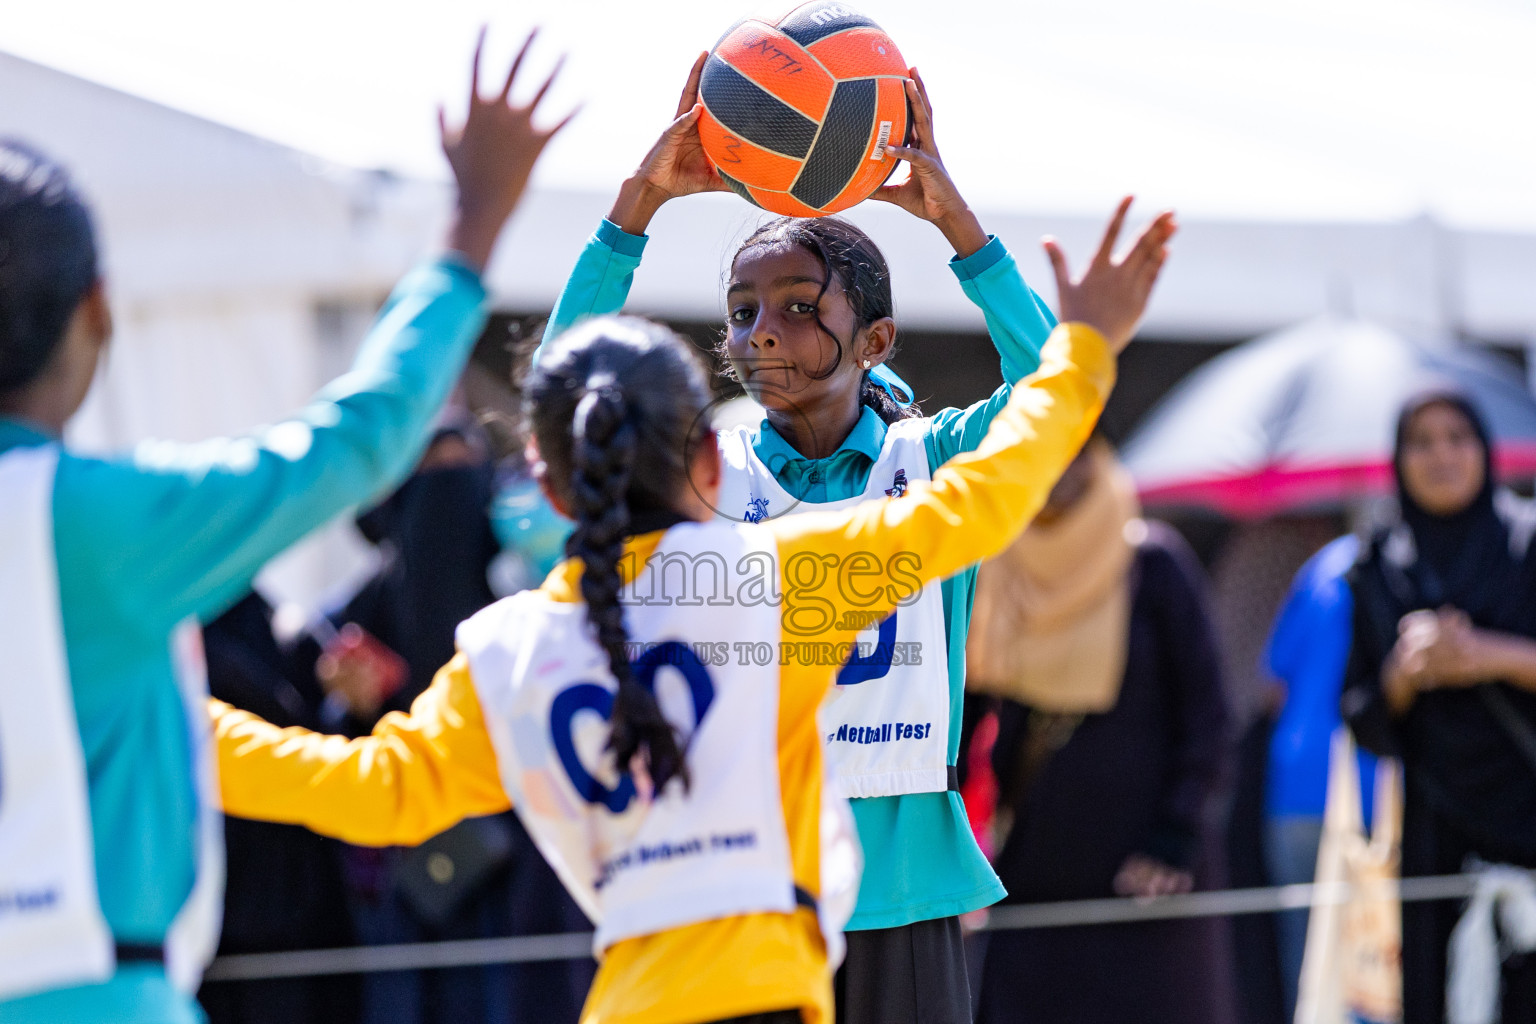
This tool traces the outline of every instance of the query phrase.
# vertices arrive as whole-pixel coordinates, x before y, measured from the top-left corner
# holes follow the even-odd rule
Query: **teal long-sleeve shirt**
[[[183,705],[174,677],[167,635],[188,615],[209,620],[243,592],[264,564],[327,519],[394,486],[417,462],[432,418],[457,380],[484,322],[485,293],[477,273],[451,255],[415,269],[399,283],[364,343],[350,372],[323,389],[300,415],[248,437],[191,444],[147,443],[123,458],[93,458],[62,452],[53,492],[54,535],[67,662],[87,770],[100,904],[117,942],[159,944],[194,882],[196,801]],[[108,982],[0,1002],[0,1019],[8,1024],[111,1021],[115,1024],[178,1024],[202,1019],[196,1005],[170,988],[160,967],[129,963]],[[0,452],[56,441],[22,423],[0,419]]]
[[[960,796],[952,791],[851,800],[866,859],[858,903],[848,930],[888,928],[965,913],[993,903],[1005,894],[1002,885],[974,841]],[[1001,358],[1003,383],[990,397],[965,409],[947,408],[930,417],[925,441],[931,471],[960,452],[975,450],[1011,393],[1011,384],[1038,368],[1040,350],[1057,322],[1047,306],[1026,284],[1005,245],[994,237],[978,253],[949,263],[967,296],[983,313],[988,330]],[[765,465],[777,467],[777,481],[798,500],[821,503],[862,495],[884,440],[886,425],[866,406],[853,430],[836,451],[824,459],[806,459],[764,420],[755,434],[754,450]],[[586,317],[619,311],[625,302],[647,240],[604,220],[583,251],[553,312],[545,336],[549,340]],[[977,570],[973,567],[941,584],[947,636],[947,668],[950,698],[949,763],[958,757],[964,689],[965,649]]]

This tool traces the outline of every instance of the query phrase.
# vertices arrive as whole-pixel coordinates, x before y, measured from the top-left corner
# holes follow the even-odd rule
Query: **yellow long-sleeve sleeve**
[[[392,713],[381,719],[369,736],[353,739],[319,734],[300,728],[280,728],[220,701],[209,701],[216,742],[221,793],[225,812],[235,816],[304,825],[317,832],[360,845],[409,845],[419,843],[468,817],[506,811],[511,805],[499,779],[496,759],[465,657],[457,654],[436,676],[432,685],[413,702],[410,714]]]
[[[911,483],[903,495],[835,511],[783,517],[771,522],[782,566],[784,639],[843,645],[854,640],[862,622],[877,621],[928,581],[942,579],[1003,550],[1040,511],[1058,479],[1089,437],[1115,381],[1115,358],[1102,334],[1083,323],[1059,324],[1043,347],[1040,369],[1017,384],[977,450],[956,456],[937,469],[931,481]]]

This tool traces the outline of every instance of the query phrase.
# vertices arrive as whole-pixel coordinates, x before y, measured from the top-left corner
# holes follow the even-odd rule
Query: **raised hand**
[[[480,92],[480,65],[485,33],[482,29],[474,52],[468,114],[462,127],[451,127],[441,106],[438,113],[442,147],[455,176],[458,192],[456,213],[447,244],[478,268],[485,268],[500,230],[521,199],[534,166],[549,141],[575,116],[575,110],[548,130],[533,125],[534,112],[551,88],[559,71],[559,63],[526,105],[515,105],[509,100],[520,68],[537,33],[529,35],[514,60],[499,93],[486,98]]]
[[[916,68],[911,68],[905,86],[912,116],[910,145],[887,145],[887,155],[908,161],[911,173],[906,181],[878,189],[870,198],[891,203],[939,227],[962,258],[973,254],[987,243],[987,235],[959,192],[943,163],[933,135],[932,108],[925,86]]]
[[[708,54],[701,53],[692,67],[680,98],[675,118],[645,157],[636,172],[625,182],[608,218],[630,234],[643,234],[651,218],[659,207],[668,200],[706,191],[730,191],[703,150],[697,126],[703,109],[698,99],[701,76]]]
[[[1163,211],[1142,232],[1126,253],[1116,260],[1114,250],[1132,199],[1129,195],[1121,201],[1087,270],[1074,282],[1064,253],[1053,237],[1043,241],[1057,280],[1061,321],[1086,323],[1102,332],[1116,354],[1128,345],[1146,308],[1150,294],[1168,254],[1166,245],[1178,228],[1173,211]]]

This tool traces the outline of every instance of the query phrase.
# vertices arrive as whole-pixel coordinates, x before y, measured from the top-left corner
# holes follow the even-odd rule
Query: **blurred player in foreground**
[[[241,596],[264,563],[331,517],[390,488],[415,464],[432,417],[459,376],[486,316],[480,273],[552,130],[531,123],[548,81],[526,107],[508,102],[522,54],[497,95],[472,94],[463,128],[442,127],[443,146],[458,185],[455,214],[442,253],[400,282],[348,374],[328,387],[299,416],[251,437],[192,445],[147,444],[131,455],[104,459],[75,455],[60,443],[65,426],[85,397],[113,331],[90,214],[62,168],[20,142],[0,142],[0,649],[6,653],[0,672],[0,1018],[12,1024],[192,1022],[201,1016],[190,996],[217,938],[224,864],[203,702],[206,692],[194,622],[213,618]]]

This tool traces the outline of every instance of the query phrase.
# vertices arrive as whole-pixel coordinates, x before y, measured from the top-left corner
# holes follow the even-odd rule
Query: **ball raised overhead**
[[[698,125],[704,149],[729,186],[757,206],[786,215],[812,217],[838,212],[864,200],[888,178],[897,161],[883,152],[886,145],[904,143],[910,118],[905,90],[906,64],[895,44],[875,22],[843,3],[811,0],[776,18],[751,17],[738,22],[720,39],[705,64],[699,93],[705,109]]]

